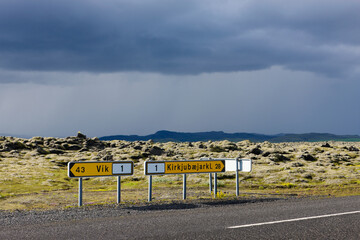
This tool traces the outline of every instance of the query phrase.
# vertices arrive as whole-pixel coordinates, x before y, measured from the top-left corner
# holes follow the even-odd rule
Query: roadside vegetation
[[[255,143],[248,141],[235,142],[225,141],[192,142],[174,143],[176,142],[156,143],[150,141],[138,141],[132,142],[115,140],[111,141],[101,141],[96,138],[88,138],[80,132],[77,136],[65,138],[49,138],[35,137],[31,139],[23,139],[8,137],[0,137],[0,210],[69,208],[77,206],[78,188],[78,180],[69,178],[67,174],[67,163],[71,161],[113,161],[130,160],[134,161],[135,169],[133,176],[122,177],[121,193],[122,203],[129,204],[147,201],[147,178],[143,173],[144,161],[148,159],[157,160],[167,160],[198,159],[202,157],[223,158],[251,158],[253,162],[253,172],[240,174],[240,198],[248,198],[270,196],[282,197],[291,196],[335,196],[360,195],[360,142],[319,142],[273,143],[267,142]],[[116,203],[116,177],[101,177],[99,178],[85,178],[83,182],[83,203],[88,205],[95,204],[111,204]],[[154,201],[167,201],[178,200],[182,198],[182,175],[177,175],[153,176],[153,193]],[[187,189],[188,199],[210,199],[214,197],[214,193],[209,192],[209,174],[189,174],[187,180]],[[235,198],[235,172],[227,172],[218,175],[218,191],[217,198],[224,199]]]

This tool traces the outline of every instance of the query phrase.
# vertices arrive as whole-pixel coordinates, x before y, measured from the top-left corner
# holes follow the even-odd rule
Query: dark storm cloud
[[[336,77],[351,77],[359,72],[360,56],[360,32],[358,28],[360,21],[360,2],[355,0],[341,1],[334,0],[304,1],[176,1],[155,0],[141,1],[123,1],[107,0],[103,1],[85,0],[76,1],[30,0],[1,0],[0,5],[0,68],[8,70],[111,72],[126,71],[154,72],[176,74],[196,74],[206,72],[242,71],[264,69],[276,65],[291,69],[310,71]]]

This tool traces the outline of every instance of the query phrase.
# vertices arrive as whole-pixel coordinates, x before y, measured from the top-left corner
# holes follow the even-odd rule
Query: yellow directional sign
[[[145,175],[160,174],[175,174],[198,173],[210,173],[225,172],[225,160],[189,160],[185,161],[145,161]]]
[[[112,162],[68,162],[68,177],[95,177],[112,176],[129,175],[133,175],[133,161],[116,161]]]

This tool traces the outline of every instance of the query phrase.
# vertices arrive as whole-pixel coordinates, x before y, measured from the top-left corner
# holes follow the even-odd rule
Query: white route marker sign
[[[145,165],[145,174],[164,174],[165,172],[165,163],[163,162],[158,163],[154,162],[150,162]]]
[[[112,168],[112,173],[115,175],[122,175],[133,174],[133,164],[132,162],[128,162],[126,163],[113,163]]]
[[[250,159],[239,159],[238,162],[238,171],[247,172],[251,172],[252,168],[252,160]],[[225,171],[236,171],[236,160],[234,159],[225,159]]]

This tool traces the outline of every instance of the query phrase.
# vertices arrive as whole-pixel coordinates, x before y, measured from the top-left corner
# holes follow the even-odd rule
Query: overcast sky
[[[339,134],[360,134],[360,0],[304,0],[298,1],[276,0],[191,0],[70,0],[0,0],[0,133],[33,136],[71,136],[80,131],[89,136],[98,136],[122,134],[149,134],[159,130],[167,130],[189,132],[213,131],[266,133],[264,134],[323,132]]]

